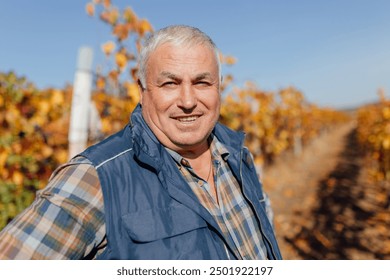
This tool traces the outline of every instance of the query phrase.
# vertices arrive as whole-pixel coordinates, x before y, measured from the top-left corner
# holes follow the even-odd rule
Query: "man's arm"
[[[90,253],[103,239],[105,235],[103,200],[102,193],[96,170],[88,161],[80,157],[62,166],[55,171],[47,186],[42,190],[37,192],[37,196],[33,204],[26,209],[6,226],[0,233],[0,259],[81,259]]]

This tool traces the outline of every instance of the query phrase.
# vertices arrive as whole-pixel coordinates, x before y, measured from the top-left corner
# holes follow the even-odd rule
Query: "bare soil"
[[[390,182],[374,182],[371,178],[369,172],[369,164],[363,150],[359,148],[356,138],[356,129],[354,122],[329,130],[305,148],[299,157],[287,154],[280,158],[271,166],[264,169],[262,177],[266,192],[270,197],[275,216],[274,221],[277,237],[284,259],[390,259]]]

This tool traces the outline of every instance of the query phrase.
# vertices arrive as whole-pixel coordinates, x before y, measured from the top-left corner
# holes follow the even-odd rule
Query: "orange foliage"
[[[358,136],[360,142],[365,149],[369,151],[369,156],[373,162],[372,171],[373,177],[377,180],[381,181],[385,180],[390,182],[390,100],[386,98],[383,92],[379,92],[380,98],[378,103],[365,106],[359,109],[358,114]]]
[[[286,150],[297,149],[299,145],[304,145],[316,137],[323,131],[331,126],[341,122],[347,121],[348,117],[343,113],[327,108],[320,108],[306,101],[302,93],[291,87],[280,90],[277,94],[273,92],[265,92],[258,89],[252,84],[248,84],[244,89],[240,89],[236,88],[233,92],[227,95],[222,105],[221,112],[221,121],[233,129],[238,130],[242,130],[246,132],[246,144],[254,155],[255,161],[259,165],[271,163],[278,156]]]
[[[115,69],[108,69],[106,73],[99,72],[96,81],[98,89],[107,91],[108,92],[122,92],[120,79],[123,73],[131,73],[130,77],[135,82],[137,78],[136,74],[138,69],[136,63],[136,59],[144,38],[146,34],[153,32],[153,27],[147,19],[140,19],[130,7],[125,8],[123,12],[120,12],[118,8],[112,5],[111,1],[93,1],[87,4],[87,13],[91,15],[91,10],[93,10],[95,14],[98,10],[99,17],[101,20],[110,26],[112,35],[115,37],[116,43],[110,41],[102,45],[102,49],[108,58],[112,53],[115,64]],[[132,51],[127,47],[129,43],[136,46],[135,51]]]

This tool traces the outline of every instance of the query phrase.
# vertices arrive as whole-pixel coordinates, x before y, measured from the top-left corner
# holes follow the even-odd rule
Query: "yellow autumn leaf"
[[[43,114],[47,114],[49,112],[50,108],[50,104],[47,100],[44,100],[40,101],[38,105],[40,113]]]
[[[138,31],[141,36],[143,36],[145,33],[153,31],[153,29],[151,25],[148,20],[144,19],[140,19],[142,20],[139,20],[138,25]]]
[[[117,82],[118,80],[118,78],[120,73],[116,70],[111,70],[108,75],[108,76],[112,81]]]
[[[103,118],[102,121],[102,132],[105,133],[109,132],[111,130],[111,126],[112,124],[110,120],[106,118]]]
[[[5,120],[9,123],[13,123],[20,119],[20,112],[13,106],[11,106],[5,113]]]
[[[232,65],[236,63],[237,61],[237,59],[235,57],[231,56],[228,56],[224,57],[224,63],[228,65]]]
[[[112,25],[116,24],[119,18],[119,12],[117,8],[115,8],[111,10],[108,15],[109,15],[109,23]]]
[[[128,7],[124,10],[123,14],[123,18],[127,23],[131,23],[131,24],[137,21],[137,17],[136,15],[130,7]]]
[[[131,27],[127,24],[116,24],[114,28],[113,29],[113,34],[121,41],[126,40],[129,34],[130,28]]]
[[[390,149],[390,137],[385,138],[382,142],[382,147],[386,150]]]
[[[104,90],[105,86],[105,79],[102,77],[98,77],[100,78],[97,78],[96,82],[96,86],[98,90]]]
[[[86,6],[86,13],[90,16],[94,16],[95,8],[94,4],[92,3],[87,3]]]
[[[140,94],[139,92],[138,85],[134,83],[127,83],[125,84],[127,91],[127,95],[136,103],[138,103],[140,98]]]
[[[255,165],[258,166],[263,166],[264,164],[264,158],[261,156],[257,156],[259,157],[255,157]]]
[[[31,118],[31,120],[32,124],[36,125],[40,127],[41,127],[46,123],[46,119],[41,115],[35,115],[35,116]]]
[[[15,171],[14,173],[13,171],[12,180],[15,184],[19,185],[23,184],[23,174],[21,172],[17,171]]]
[[[121,70],[125,67],[126,67],[127,63],[127,58],[125,54],[118,52],[115,56],[116,63]]]
[[[382,114],[384,119],[390,119],[390,107],[386,107],[382,109]]]
[[[50,157],[53,153],[54,152],[53,148],[49,147],[51,146],[45,145],[41,148],[41,152],[44,158],[46,158]]]
[[[106,9],[108,9],[110,7],[111,3],[111,1],[109,0],[103,0],[103,4]]]
[[[22,146],[20,142],[15,142],[11,145],[13,153],[16,154],[21,154],[22,152]]]
[[[101,48],[103,52],[104,52],[106,56],[108,56],[112,53],[116,46],[114,42],[112,41],[107,41],[106,43],[102,44]]]
[[[53,90],[50,100],[52,104],[52,105],[57,106],[63,105],[64,101],[64,97],[63,93],[59,90],[55,89],[56,90]]]
[[[62,149],[63,150],[56,151],[54,154],[54,156],[57,161],[57,162],[61,163],[65,163],[68,159],[68,153],[67,151]]]

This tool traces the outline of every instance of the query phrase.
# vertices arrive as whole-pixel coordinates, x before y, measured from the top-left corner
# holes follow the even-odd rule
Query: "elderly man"
[[[243,145],[244,137],[242,133],[234,132],[218,123],[221,100],[220,91],[221,74],[217,48],[208,36],[196,28],[185,26],[171,26],[155,32],[147,41],[140,55],[139,87],[141,92],[140,103],[132,114],[130,123],[121,131],[88,149],[55,171],[47,187],[38,193],[36,201],[18,217],[7,226],[0,235],[0,259],[79,259],[86,258],[109,259],[280,259],[281,257],[269,217],[268,202],[258,179],[251,155]]]

